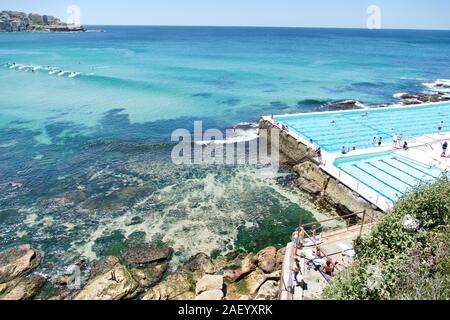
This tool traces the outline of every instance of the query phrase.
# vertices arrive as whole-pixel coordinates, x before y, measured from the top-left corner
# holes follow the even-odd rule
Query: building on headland
[[[81,27],[75,27],[62,22],[57,18],[52,16],[33,13],[27,14],[23,12],[11,11],[0,11],[0,32],[71,32],[82,32],[87,30]]]

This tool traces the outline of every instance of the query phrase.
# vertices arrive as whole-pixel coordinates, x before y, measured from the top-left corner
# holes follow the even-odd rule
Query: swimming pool
[[[408,157],[395,152],[380,153],[341,158],[336,159],[334,163],[335,166],[349,175],[360,183],[365,185],[379,194],[388,200],[394,202],[409,190],[414,187],[420,184],[432,181],[440,177],[444,172],[442,169],[425,164]]]
[[[330,112],[290,115],[274,116],[274,120],[288,126],[289,130],[304,138],[308,141],[312,139],[314,143],[327,152],[339,152],[344,145],[349,148],[364,149],[372,146],[373,137],[382,137],[384,142],[391,142],[394,133],[400,133],[404,135],[404,140],[437,132],[437,125],[441,120],[450,127],[450,102],[404,107],[396,107]]]

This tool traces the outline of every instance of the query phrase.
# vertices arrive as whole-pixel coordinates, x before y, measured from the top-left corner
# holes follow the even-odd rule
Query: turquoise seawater
[[[301,207],[307,206],[293,187],[289,176],[269,176],[263,174],[264,169],[252,167],[174,166],[170,160],[170,134],[177,128],[193,129],[193,120],[202,120],[204,129],[211,127],[224,129],[243,122],[257,122],[261,115],[321,110],[321,105],[327,101],[352,98],[368,103],[391,102],[396,92],[425,90],[421,83],[450,78],[450,31],[414,31],[315,29],[148,27],[99,27],[108,31],[103,33],[32,33],[0,34],[0,250],[22,243],[29,243],[46,252],[43,271],[53,273],[79,255],[92,257],[119,252],[130,243],[168,244],[174,246],[180,259],[197,252],[226,251],[242,247],[253,251],[269,244],[284,245],[297,221]]]

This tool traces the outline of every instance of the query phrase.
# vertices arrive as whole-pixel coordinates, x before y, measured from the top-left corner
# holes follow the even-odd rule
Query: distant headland
[[[85,28],[78,26],[73,26],[63,22],[59,19],[55,17],[47,15],[42,15],[34,13],[26,14],[28,13],[13,11],[0,11],[0,32],[87,32]]]

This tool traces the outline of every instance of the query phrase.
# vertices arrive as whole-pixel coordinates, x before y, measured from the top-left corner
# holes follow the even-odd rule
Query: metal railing
[[[295,262],[295,257],[297,257],[297,250],[304,248],[304,242],[305,236],[310,239],[314,246],[318,248],[323,255],[327,260],[331,260],[330,256],[344,252],[344,250],[330,254],[326,253],[317,241],[317,237],[320,240],[325,232],[330,232],[330,230],[322,230],[319,234],[315,234],[317,230],[323,228],[322,224],[337,220],[343,220],[346,224],[346,228],[342,228],[337,230],[348,230],[357,226],[360,225],[359,236],[361,236],[365,226],[374,222],[375,218],[373,211],[370,215],[370,219],[368,219],[368,214],[366,210],[345,215],[302,224],[304,213],[303,210],[300,216],[299,225],[293,234],[291,239],[292,241],[292,246],[290,252],[286,252],[289,256],[288,263],[289,279],[285,279],[284,275],[285,267],[283,264],[281,277],[280,281],[282,285],[280,293],[280,298],[283,290],[287,293],[288,298],[293,299],[293,294],[295,291],[295,284],[292,288],[285,282],[290,280],[293,274],[292,269]],[[355,223],[355,219],[360,221]],[[309,230],[313,230],[310,234]],[[312,228],[317,226],[319,228]],[[300,267],[300,272],[302,272]]]

